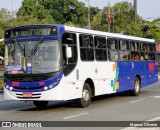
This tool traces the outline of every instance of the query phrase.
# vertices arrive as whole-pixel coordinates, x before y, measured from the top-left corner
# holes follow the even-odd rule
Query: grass
[[[4,82],[3,77],[0,77],[0,90],[3,90],[3,84]]]

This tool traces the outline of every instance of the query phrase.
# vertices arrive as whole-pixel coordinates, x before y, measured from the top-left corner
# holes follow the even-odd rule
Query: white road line
[[[140,128],[142,127],[127,127],[123,129],[120,130],[141,130],[139,129],[144,130],[152,130],[150,129],[155,130],[159,129],[158,130],[160,129],[157,127],[152,128],[154,127],[142,128],[144,127]],[[149,120],[146,121],[159,121],[160,120],[160,116],[157,117]],[[144,122],[145,122],[145,121],[144,120]]]
[[[139,99],[141,100],[137,100],[129,102],[129,103],[133,103],[138,102],[143,100],[145,99]]]
[[[15,111],[27,109],[31,108],[35,108],[32,106],[33,107],[30,106],[28,107],[19,108],[15,109],[11,109],[11,111]]]
[[[160,96],[150,96],[148,97],[155,98],[160,98]]]
[[[76,117],[88,114],[88,111],[87,113],[83,113],[71,116],[63,118],[64,120],[67,119]]]
[[[149,120],[147,121],[160,121],[160,116],[157,117]]]

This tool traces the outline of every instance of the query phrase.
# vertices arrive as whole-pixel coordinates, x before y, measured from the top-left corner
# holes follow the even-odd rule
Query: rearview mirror
[[[68,59],[72,57],[72,52],[71,47],[66,46],[66,58]]]

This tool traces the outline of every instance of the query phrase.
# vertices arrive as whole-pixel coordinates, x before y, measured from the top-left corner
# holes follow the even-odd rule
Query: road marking
[[[160,121],[160,116],[157,117],[149,120],[147,121]]]
[[[138,102],[143,100],[145,99],[139,99],[141,100],[137,100],[129,102],[129,103],[133,103]]]
[[[150,96],[148,97],[156,98],[160,98],[160,96]]]
[[[144,128],[142,127],[127,127],[123,129],[120,130],[141,130],[139,129],[144,130],[142,129],[146,130],[150,130],[153,129],[151,130],[156,130],[160,128],[154,127],[154,129],[153,128],[153,127]],[[160,116],[157,117],[149,120],[146,121],[160,121]],[[145,122],[145,121],[144,120],[144,122]]]
[[[88,111],[87,113],[83,113],[71,116],[63,118],[64,120],[67,119],[76,117],[88,114]]]
[[[11,108],[11,111],[15,111],[27,109],[31,108],[35,108],[32,106],[33,107],[30,106],[28,107],[20,108],[14,109],[12,110]]]

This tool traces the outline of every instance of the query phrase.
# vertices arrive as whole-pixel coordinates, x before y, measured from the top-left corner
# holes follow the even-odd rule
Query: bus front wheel
[[[132,90],[130,90],[130,95],[133,96],[138,96],[140,92],[141,85],[140,81],[138,77],[135,77],[134,84],[134,89]]]
[[[38,108],[43,108],[47,106],[48,105],[48,101],[33,101],[34,105]]]
[[[83,89],[82,92],[82,98],[78,99],[78,103],[77,101],[79,107],[86,108],[84,107],[88,107],[91,101],[92,91],[88,83],[84,83]]]

